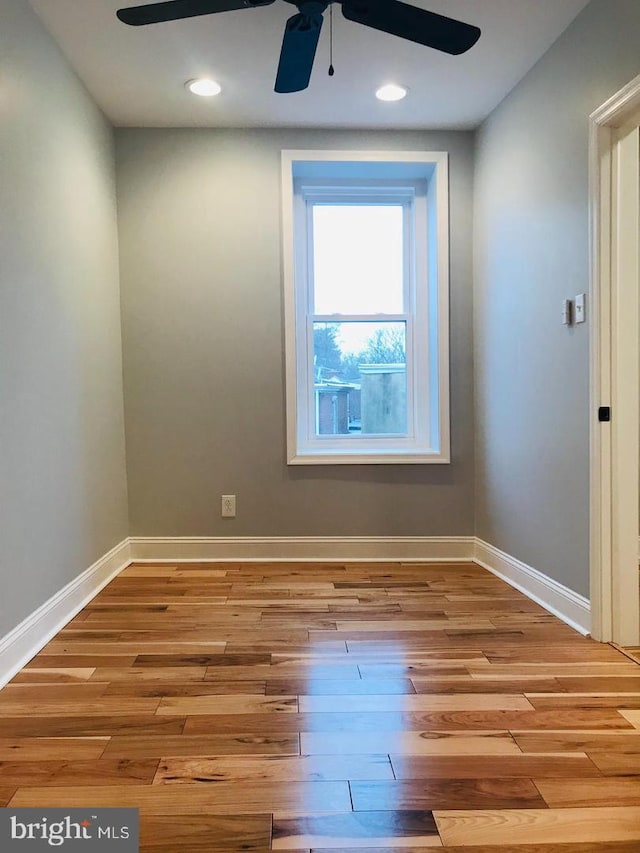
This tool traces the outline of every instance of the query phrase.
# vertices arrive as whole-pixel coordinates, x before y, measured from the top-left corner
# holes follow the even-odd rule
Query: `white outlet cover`
[[[221,516],[227,518],[232,518],[236,516],[236,495],[221,495]]]
[[[576,324],[584,323],[586,320],[586,294],[578,294],[575,298],[575,320],[574,320]]]

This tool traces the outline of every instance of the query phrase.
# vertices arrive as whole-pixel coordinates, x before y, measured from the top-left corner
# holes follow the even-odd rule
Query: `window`
[[[449,462],[448,385],[448,187],[447,154],[284,151],[283,156],[283,214],[287,387],[287,439],[289,464],[416,463]]]

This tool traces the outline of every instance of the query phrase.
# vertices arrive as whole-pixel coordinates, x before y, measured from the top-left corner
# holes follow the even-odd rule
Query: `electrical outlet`
[[[232,518],[236,517],[236,495],[221,495],[221,516],[227,518]]]

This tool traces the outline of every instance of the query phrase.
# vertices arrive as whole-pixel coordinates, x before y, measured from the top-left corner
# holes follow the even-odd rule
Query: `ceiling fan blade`
[[[139,26],[156,23],[245,8],[249,8],[271,4],[275,0],[168,0],[168,2],[153,3],[141,6],[131,7],[118,10],[116,14],[123,23],[133,26]]]
[[[284,34],[274,91],[278,93],[290,93],[303,90],[308,87],[323,20],[321,13],[311,14],[301,14],[292,15],[287,21]]]
[[[342,0],[342,9],[344,17],[360,24],[454,55],[462,54],[471,48],[479,39],[481,31],[478,27],[403,3],[398,0]]]

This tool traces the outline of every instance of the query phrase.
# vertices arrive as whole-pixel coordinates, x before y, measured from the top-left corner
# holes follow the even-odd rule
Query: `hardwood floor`
[[[627,656],[640,663],[640,647],[627,647],[623,649],[623,650]]]
[[[193,564],[132,566],[123,572],[0,692],[0,806],[138,807],[141,814],[141,850],[147,853],[189,853],[285,850],[298,853],[424,851],[443,848],[455,853],[634,853],[640,852],[640,666],[616,649],[583,638],[516,591],[476,565],[348,564]]]

